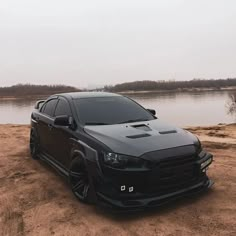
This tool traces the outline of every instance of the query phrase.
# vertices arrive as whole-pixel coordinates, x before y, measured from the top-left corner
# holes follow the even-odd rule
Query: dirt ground
[[[209,171],[209,175],[216,183],[211,190],[200,196],[185,200],[181,200],[164,207],[150,211],[141,212],[129,215],[125,214],[115,215],[90,205],[86,205],[78,202],[71,192],[64,179],[44,163],[30,159],[28,147],[29,131],[29,126],[15,125],[0,125],[0,235],[8,236],[23,235],[80,235],[84,236],[93,235],[130,235],[134,236],[143,235],[147,236],[156,235],[187,235],[236,235],[236,125],[223,125],[212,127],[196,127],[188,129],[198,135],[207,149],[214,154],[215,160]]]

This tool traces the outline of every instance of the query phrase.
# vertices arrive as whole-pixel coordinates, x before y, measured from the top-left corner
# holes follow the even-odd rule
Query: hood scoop
[[[166,131],[159,131],[159,133],[165,135],[163,134],[168,134],[177,133],[177,131],[175,130],[168,130]]]
[[[144,124],[141,124],[137,125],[132,125],[131,127],[144,131],[152,131],[152,129],[148,126]]]
[[[147,134],[143,133],[145,134],[140,134],[128,136],[126,136],[127,138],[134,139],[142,138],[152,136],[149,134]]]

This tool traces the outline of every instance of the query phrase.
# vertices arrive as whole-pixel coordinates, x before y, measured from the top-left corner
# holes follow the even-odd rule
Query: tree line
[[[105,86],[103,90],[113,92],[135,91],[144,91],[165,90],[173,90],[194,89],[198,89],[209,88],[220,89],[222,88],[236,86],[236,78],[229,78],[227,79],[219,79],[215,80],[211,79],[210,80],[200,79],[195,79],[188,81],[152,81],[148,80],[140,81],[129,82],[118,84],[114,86]]]
[[[80,91],[80,90],[76,88],[71,86],[59,85],[42,85],[22,84],[18,84],[8,87],[0,87],[0,96],[5,97],[5,96],[10,97],[21,96],[25,96],[44,95],[49,95],[57,93],[70,92]]]

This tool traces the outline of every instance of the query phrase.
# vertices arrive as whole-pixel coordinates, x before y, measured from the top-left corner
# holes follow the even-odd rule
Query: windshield
[[[151,120],[155,119],[152,114],[139,105],[133,101],[125,97],[121,96],[115,96],[111,97],[104,97],[82,98],[74,100],[78,116],[82,124],[87,125],[105,125],[126,123]]]

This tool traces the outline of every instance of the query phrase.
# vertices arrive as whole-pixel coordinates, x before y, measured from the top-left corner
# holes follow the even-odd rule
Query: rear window
[[[154,118],[148,111],[133,101],[125,97],[115,96],[113,97],[82,98],[74,100],[78,116],[81,122],[85,125],[101,125],[112,124],[125,123],[139,121],[153,120]]]

